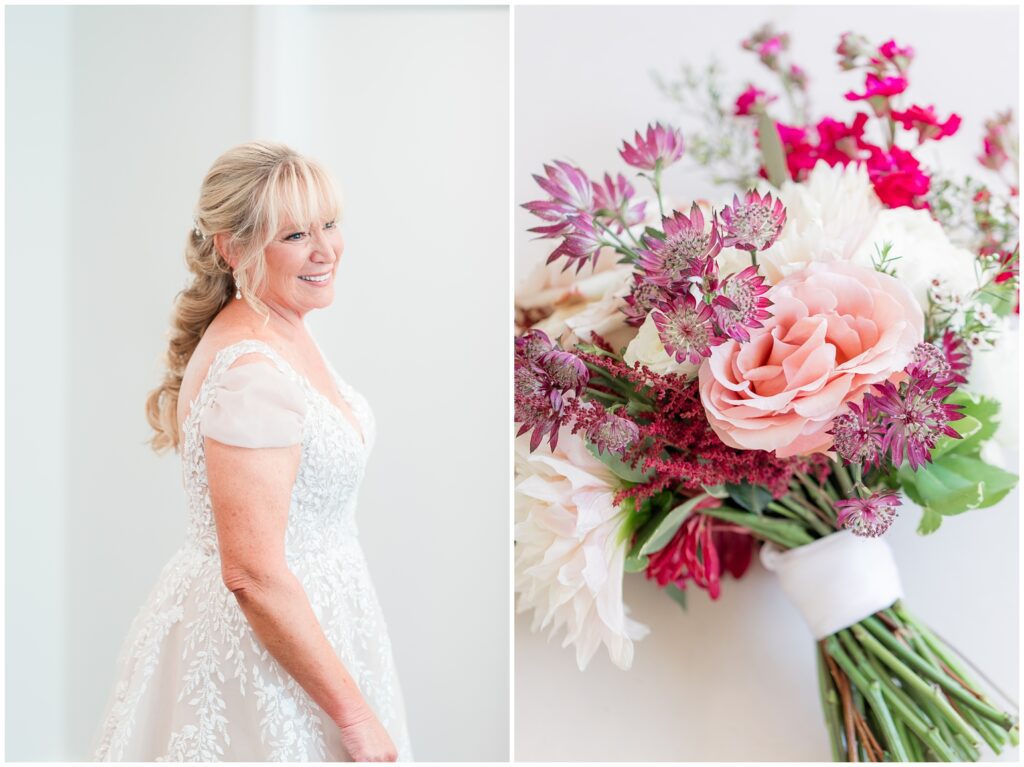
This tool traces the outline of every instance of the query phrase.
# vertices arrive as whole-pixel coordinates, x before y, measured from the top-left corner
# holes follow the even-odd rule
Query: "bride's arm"
[[[221,558],[223,583],[233,592],[250,625],[269,652],[341,729],[345,745],[354,761],[394,761],[397,757],[393,743],[324,634],[302,586],[285,562],[285,535],[291,492],[297,475],[301,445],[254,449],[226,445],[208,437],[204,442],[209,487]]]

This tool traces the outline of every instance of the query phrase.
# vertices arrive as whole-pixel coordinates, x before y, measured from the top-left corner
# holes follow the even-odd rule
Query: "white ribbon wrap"
[[[903,596],[899,574],[889,545],[881,538],[861,538],[846,530],[827,536],[807,545],[784,551],[769,543],[762,545],[760,556],[763,565],[778,576],[784,592],[801,613],[816,639],[820,640],[890,606]]]

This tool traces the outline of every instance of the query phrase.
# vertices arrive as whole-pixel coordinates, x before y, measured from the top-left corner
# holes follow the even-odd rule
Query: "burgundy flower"
[[[681,132],[677,129],[657,123],[652,127],[649,123],[645,139],[637,130],[634,139],[635,147],[624,141],[620,154],[626,163],[640,169],[653,171],[663,169],[679,160],[683,154],[684,144]]]
[[[722,245],[717,223],[712,217],[710,230],[705,233],[705,220],[699,207],[694,202],[689,217],[677,210],[671,218],[665,217],[662,221],[665,239],[661,240],[645,235],[644,243],[648,249],[640,252],[639,266],[649,281],[667,288],[677,287],[688,281],[689,277],[702,272],[708,260],[713,260],[721,250]]]
[[[626,227],[630,227],[643,223],[646,203],[642,201],[631,205],[635,191],[623,174],[619,174],[614,182],[610,175],[606,173],[603,184],[593,183],[593,194],[595,214],[607,219],[613,224],[618,232],[623,231],[623,221]]]
[[[554,405],[555,401],[554,394],[562,395],[571,391],[577,395],[581,395],[589,380],[589,372],[584,362],[573,353],[557,349],[552,349],[541,355],[537,360],[537,364],[547,375]]]
[[[952,369],[943,350],[931,343],[922,342],[915,347],[912,353],[912,360],[904,370],[913,378],[933,378],[937,384],[943,385],[952,382],[953,378]]]
[[[528,361],[534,361],[555,347],[545,332],[539,329],[532,329],[515,338],[514,344],[516,356]]]
[[[834,419],[830,432],[834,438],[834,448],[838,455],[847,463],[859,465],[866,471],[873,466],[878,466],[884,453],[882,443],[886,430],[875,418],[868,416],[867,409],[850,401],[846,410]]]
[[[766,250],[775,242],[785,224],[786,212],[781,200],[774,199],[769,192],[762,198],[756,190],[750,190],[746,194],[742,204],[735,193],[732,206],[727,206],[721,211],[724,233],[721,244],[726,247],[734,247],[749,251]]]
[[[646,281],[641,273],[633,272],[633,279],[634,283],[630,294],[625,297],[625,306],[621,307],[621,311],[626,315],[626,323],[631,326],[638,327],[642,325],[650,311],[661,301],[667,300],[668,294],[666,290],[651,282]]]
[[[716,600],[720,595],[720,583],[723,572],[728,572],[736,578],[741,577],[749,567],[754,549],[754,541],[748,532],[742,528],[723,524],[705,515],[694,514],[686,519],[666,546],[650,555],[646,577],[657,582],[662,588],[670,583],[684,589],[687,580],[693,580],[697,586],[708,591],[711,598]]]
[[[763,328],[762,320],[767,319],[773,315],[766,309],[773,304],[765,295],[771,288],[764,283],[764,277],[759,274],[756,267],[750,266],[738,273],[728,277],[722,282],[712,303],[714,318],[721,333],[739,342],[746,342],[750,340],[749,328]]]
[[[837,501],[834,505],[838,512],[837,523],[857,535],[863,537],[876,537],[886,532],[895,518],[901,503],[899,497],[892,492],[882,491],[864,499],[859,498]]]
[[[607,451],[621,454],[636,443],[639,437],[639,429],[636,423],[630,420],[611,413],[607,413],[602,417],[596,420],[586,431],[586,439],[596,446],[599,454],[607,450]]]
[[[715,336],[713,330],[713,312],[711,306],[703,302],[698,303],[690,293],[686,293],[659,304],[651,315],[665,350],[680,363],[688,361],[692,364],[699,364],[703,358],[710,356],[710,347],[721,343],[725,340]]]
[[[915,470],[931,460],[930,452],[942,435],[959,438],[959,434],[949,426],[948,422],[963,418],[958,405],[946,404],[942,401],[955,389],[951,386],[936,385],[936,380],[930,377],[917,378],[911,377],[907,383],[905,392],[889,381],[875,385],[875,393],[865,395],[864,404],[874,414],[881,414],[886,433],[882,442],[882,450],[889,455],[894,467],[900,467],[905,457],[909,462],[911,469]]]
[[[514,420],[521,425],[516,436],[522,435],[533,428],[530,443],[530,451],[535,450],[541,443],[546,435],[550,435],[550,442],[552,449],[556,448],[559,429],[563,421],[563,413],[561,407],[553,407],[550,398],[545,374],[536,364],[517,359],[514,371]]]
[[[570,228],[570,219],[582,213],[590,213],[594,206],[592,184],[582,170],[566,162],[554,161],[554,165],[544,165],[545,176],[533,175],[534,180],[551,199],[524,203],[523,207],[543,220],[553,222],[551,225],[532,228],[528,231],[539,233],[542,237],[559,237]]]
[[[970,367],[972,359],[972,353],[970,348],[963,338],[947,328],[941,340],[943,353],[951,371],[951,381],[958,384],[966,384],[966,374]]]
[[[914,129],[918,130],[918,143],[920,144],[927,140],[939,140],[944,137],[954,135],[960,126],[961,118],[953,113],[945,122],[941,122],[935,112],[933,106],[923,107],[915,105],[904,111],[892,111],[892,118],[898,122],[907,130]]]
[[[738,116],[758,115],[763,113],[767,105],[772,102],[777,100],[777,96],[769,96],[766,92],[759,89],[751,84],[740,94],[735,103],[735,114]]]

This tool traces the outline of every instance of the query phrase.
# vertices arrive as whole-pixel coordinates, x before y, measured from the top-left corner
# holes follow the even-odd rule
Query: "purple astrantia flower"
[[[594,205],[592,183],[581,169],[563,161],[554,161],[553,165],[544,165],[545,176],[534,174],[533,178],[552,199],[524,203],[523,207],[543,220],[553,222],[551,225],[534,227],[529,230],[538,233],[543,237],[559,237],[570,228],[570,219],[582,213],[589,213],[593,211]]]
[[[894,493],[883,491],[863,499],[859,498],[837,501],[834,505],[838,512],[837,523],[842,527],[861,537],[875,537],[885,533],[895,518],[901,503],[899,497]]]
[[[533,428],[529,450],[535,450],[543,440],[546,434],[550,434],[552,450],[557,444],[558,433],[563,421],[563,415],[561,409],[552,406],[547,388],[546,374],[534,363],[517,359],[514,372],[514,420],[521,425],[516,436],[522,435]]]
[[[939,384],[951,383],[953,376],[952,369],[943,350],[931,343],[921,342],[912,350],[912,361],[906,366],[905,371],[913,378],[920,378],[931,377]]]
[[[889,455],[895,467],[899,467],[906,456],[913,471],[930,461],[930,452],[942,435],[958,439],[960,435],[947,424],[951,421],[963,418],[958,405],[946,404],[942,401],[953,392],[955,387],[938,383],[933,376],[911,377],[907,383],[905,392],[888,380],[875,385],[875,393],[865,395],[864,404],[874,414],[882,414],[882,425],[887,429],[882,444],[882,450]]]
[[[631,227],[644,222],[646,203],[642,201],[637,203],[633,203],[634,189],[623,174],[618,174],[617,179],[613,180],[606,172],[603,184],[593,183],[593,195],[595,211],[595,216],[608,219],[610,223],[614,223],[616,231],[621,232],[624,227]]]
[[[645,170],[660,171],[679,160],[683,154],[684,144],[681,132],[677,129],[658,123],[654,126],[648,125],[645,139],[637,130],[634,139],[634,146],[624,141],[620,154],[624,161],[631,166]]]
[[[664,302],[659,303],[651,315],[663,345],[667,353],[680,363],[688,361],[692,364],[699,364],[703,358],[710,356],[710,347],[721,343],[725,340],[713,334],[713,313],[710,305],[703,302],[698,303],[690,293],[684,293]]]
[[[589,380],[589,372],[584,362],[572,353],[558,349],[553,349],[543,354],[537,361],[537,365],[547,374],[547,382],[550,396],[553,406],[559,407],[562,399],[565,394],[572,392],[578,396],[583,392]]]
[[[647,249],[640,252],[639,266],[649,281],[666,288],[674,288],[688,282],[690,277],[703,273],[707,267],[707,261],[715,258],[721,249],[722,245],[716,220],[712,217],[710,231],[705,232],[705,220],[699,207],[694,202],[689,216],[679,211],[674,212],[673,217],[663,217],[662,222],[665,239],[661,240],[646,235],[643,241]]]
[[[972,353],[970,348],[963,338],[948,328],[944,333],[941,341],[943,353],[951,371],[951,382],[959,384],[966,384],[966,374],[970,367],[972,359]]]
[[[739,342],[746,342],[750,340],[749,329],[764,327],[761,321],[772,316],[767,308],[773,304],[765,295],[771,287],[764,283],[764,277],[759,274],[756,267],[750,266],[738,273],[730,276],[723,280],[712,302],[714,317],[721,333]]]
[[[613,452],[622,454],[639,439],[639,428],[634,422],[611,413],[607,413],[601,418],[594,422],[586,431],[586,438],[596,446],[599,454],[605,451]]]
[[[620,309],[626,316],[626,323],[631,326],[638,327],[642,325],[650,311],[660,302],[669,299],[667,291],[659,286],[645,280],[642,274],[634,272],[633,277],[634,282],[630,294],[625,297],[625,305]]]
[[[756,190],[749,190],[742,202],[734,194],[733,205],[724,207],[720,214],[723,222],[723,247],[733,247],[749,251],[758,251],[767,249],[776,241],[786,222],[786,211],[780,199],[773,200],[770,192],[762,198]]]
[[[567,262],[562,271],[566,271],[575,261],[577,273],[581,270],[589,258],[595,265],[598,258],[600,249],[605,243],[593,226],[593,219],[588,215],[577,215],[569,218],[567,231],[563,232],[564,238],[557,248],[548,256],[547,263],[551,263],[561,257],[565,257]]]
[[[539,329],[531,329],[514,339],[515,357],[530,361],[534,361],[555,347],[545,332]]]
[[[866,408],[850,402],[846,410],[834,419],[830,432],[834,438],[834,449],[846,463],[859,465],[867,472],[872,466],[879,466],[883,455],[882,443],[886,430],[876,419],[869,417]]]

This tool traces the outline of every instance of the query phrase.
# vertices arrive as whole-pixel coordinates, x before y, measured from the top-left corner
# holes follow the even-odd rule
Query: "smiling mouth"
[[[331,273],[329,272],[322,275],[300,275],[298,279],[315,284],[318,283],[323,283],[328,282],[331,278]]]

